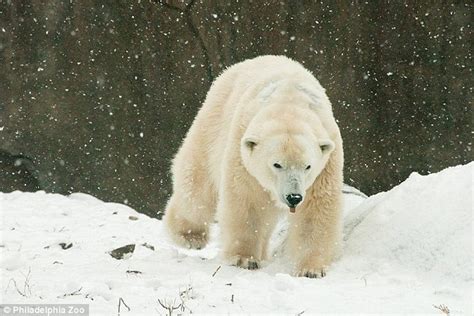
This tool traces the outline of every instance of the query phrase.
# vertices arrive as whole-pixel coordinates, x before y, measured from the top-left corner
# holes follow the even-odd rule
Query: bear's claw
[[[322,278],[326,276],[326,273],[324,269],[319,270],[321,271],[311,270],[301,271],[297,273],[298,278],[299,277],[316,278]]]
[[[195,249],[199,250],[205,247],[206,245],[208,240],[207,235],[204,231],[203,233],[188,233],[181,235],[183,243],[187,248],[191,249]]]
[[[254,270],[259,268],[259,266],[257,262],[255,261],[249,261],[248,264],[248,269],[250,270]]]
[[[260,268],[260,264],[259,261],[253,258],[239,257],[238,257],[234,265],[245,269],[251,270],[255,270]]]

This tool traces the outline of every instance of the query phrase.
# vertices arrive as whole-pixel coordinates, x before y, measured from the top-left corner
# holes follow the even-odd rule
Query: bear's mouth
[[[295,213],[296,209],[296,207],[294,206],[290,206],[289,210],[290,208],[290,213]]]

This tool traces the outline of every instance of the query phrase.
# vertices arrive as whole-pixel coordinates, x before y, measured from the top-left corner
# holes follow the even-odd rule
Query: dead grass
[[[439,310],[443,313],[448,316],[450,315],[450,311],[448,307],[446,305],[442,304],[438,305],[437,307],[437,305],[433,305],[433,307]]]
[[[24,297],[30,297],[31,295],[31,288],[30,284],[31,276],[31,267],[29,267],[26,276],[25,274],[21,272],[24,278],[23,286],[19,287],[15,279],[11,278],[8,283],[6,288],[5,291],[6,292],[11,284],[13,284],[15,289],[19,295],[23,296]]]

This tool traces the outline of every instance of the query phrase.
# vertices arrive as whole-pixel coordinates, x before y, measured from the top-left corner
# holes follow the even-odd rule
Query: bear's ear
[[[272,81],[262,88],[262,89],[258,94],[257,99],[261,102],[259,103],[266,104],[269,100],[270,98],[274,93],[278,87],[279,83],[279,81]]]
[[[299,84],[296,88],[306,94],[309,98],[311,100],[310,105],[314,110],[318,110],[323,104],[325,104],[323,96],[325,95],[325,89],[321,87],[318,91],[317,87],[316,89],[312,89],[303,85]]]
[[[258,142],[256,138],[257,137],[248,136],[250,137],[244,137],[242,140],[242,144],[247,148],[252,151],[256,146],[257,146]]]
[[[319,142],[319,146],[323,154],[328,154],[334,150],[335,146],[334,141],[333,143],[330,139],[326,139],[324,140],[320,140]]]

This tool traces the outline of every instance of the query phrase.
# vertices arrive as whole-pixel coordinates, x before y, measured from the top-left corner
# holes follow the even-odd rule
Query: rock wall
[[[163,210],[171,187],[169,169],[171,160],[194,117],[213,79],[226,67],[236,62],[262,54],[284,54],[301,62],[314,73],[328,92],[345,141],[345,181],[369,194],[388,189],[407,177],[413,171],[428,173],[471,160],[472,94],[469,90],[472,85],[469,35],[471,6],[466,3],[425,3],[338,1],[143,1],[11,1],[0,1],[0,173],[7,175],[0,181],[1,191],[42,189],[53,193],[85,192],[107,201],[125,202],[143,213],[155,215]]]

